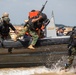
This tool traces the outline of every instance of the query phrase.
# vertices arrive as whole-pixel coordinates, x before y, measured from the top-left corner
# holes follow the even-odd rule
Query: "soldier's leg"
[[[2,48],[3,46],[3,41],[2,43],[3,40],[0,34],[0,41]]]
[[[28,48],[32,49],[36,49],[32,46],[36,46],[35,45],[39,37],[37,33],[37,32],[29,30],[29,32],[32,37],[32,41]]]
[[[74,47],[70,47],[69,50],[68,62],[65,66],[66,69],[70,67],[71,67],[72,64],[74,59],[75,49]]]
[[[12,51],[12,47],[9,47],[8,49],[8,53],[10,53],[11,55]],[[7,37],[7,39],[12,39],[10,33]]]
[[[69,55],[69,63],[72,64],[74,59],[74,55],[76,54],[76,48],[74,46],[72,49],[72,53],[70,57]]]
[[[7,37],[7,39],[11,39],[11,36],[10,33]]]

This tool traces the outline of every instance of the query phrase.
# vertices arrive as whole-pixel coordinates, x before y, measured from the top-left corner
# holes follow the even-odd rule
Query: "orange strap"
[[[45,27],[46,26],[42,25],[41,29],[42,31]]]
[[[29,33],[27,32],[24,34],[29,35]]]

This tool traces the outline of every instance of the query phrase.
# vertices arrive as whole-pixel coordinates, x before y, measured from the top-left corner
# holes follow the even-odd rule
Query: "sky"
[[[42,6],[45,2],[47,0],[0,0],[0,18],[4,12],[8,12],[10,16],[11,22],[13,24],[20,24],[24,23],[24,20],[28,19],[28,14],[32,9],[39,10],[40,10]],[[45,13],[46,13],[48,18],[51,19],[52,15],[51,15],[53,10],[54,14],[55,22],[55,24],[63,24],[69,26],[75,26],[76,24],[76,0],[48,0],[47,4],[46,5],[44,10],[42,11]]]

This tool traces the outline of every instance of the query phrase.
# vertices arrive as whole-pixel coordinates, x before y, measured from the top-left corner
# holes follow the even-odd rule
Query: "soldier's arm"
[[[16,30],[14,26],[10,23],[9,25],[12,30],[15,31]]]
[[[38,18],[32,19],[32,21],[33,23],[41,19],[42,18],[41,14]]]
[[[9,25],[12,30],[17,34],[18,33],[14,26],[10,23]]]

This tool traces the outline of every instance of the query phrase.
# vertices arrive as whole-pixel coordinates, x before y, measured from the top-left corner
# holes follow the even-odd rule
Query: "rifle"
[[[47,2],[47,0],[41,9],[39,13],[39,14],[42,13],[42,12],[44,9]]]
[[[47,0],[44,5],[42,7],[37,16],[39,16],[42,12],[44,9],[47,2]],[[27,24],[31,25],[31,28],[33,24],[29,19],[28,22],[25,23],[24,28]]]

